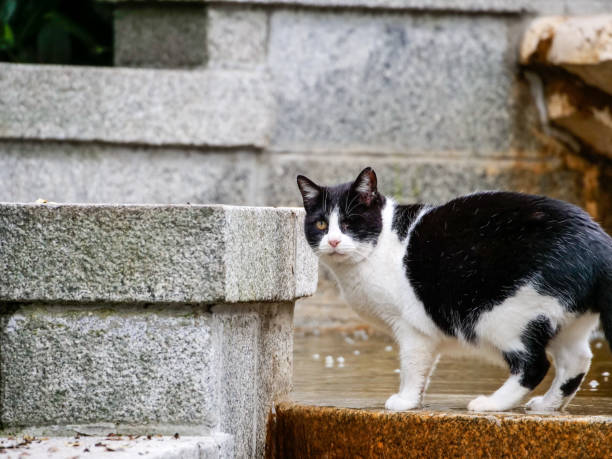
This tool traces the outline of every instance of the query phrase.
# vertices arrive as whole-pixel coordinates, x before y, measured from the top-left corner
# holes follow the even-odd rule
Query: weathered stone
[[[279,155],[269,157],[266,180],[269,184],[267,197],[270,201],[284,205],[300,205],[302,201],[294,178],[300,173],[323,185],[339,183],[354,180],[359,172],[367,166],[373,167],[377,174],[379,187],[382,192],[402,202],[418,202],[441,203],[460,195],[480,190],[501,189],[548,195],[578,204],[582,204],[582,176],[580,172],[567,170],[560,159],[511,161],[505,160],[427,160],[401,159],[377,156],[358,157],[337,155],[333,157],[314,155],[308,157],[289,155]]]
[[[132,425],[149,425],[170,434],[189,426],[204,435],[218,426],[220,413],[216,405],[215,368],[218,349],[212,341],[211,314],[204,307],[147,307],[129,308],[106,305],[62,308],[37,304],[26,304],[0,317],[1,336],[1,418],[3,426],[32,426],[76,424],[91,424],[104,421]]]
[[[525,64],[530,63],[543,63],[551,65],[560,66],[577,75],[589,84],[600,88],[612,95],[612,14],[598,16],[562,17],[551,17],[539,18],[532,23],[525,33],[521,47],[521,62]]]
[[[219,374],[219,404],[221,411],[225,414],[220,425],[221,430],[235,435],[234,441],[236,450],[248,452],[247,457],[260,457],[263,453],[267,418],[272,402],[287,395],[290,389],[292,372],[292,304],[273,304],[264,310],[246,306],[236,307],[218,306],[213,308],[216,322],[215,329],[220,332],[219,346],[223,349],[224,355]]]
[[[0,320],[2,352],[0,356],[0,419],[5,430],[47,436],[65,435],[76,432],[98,435],[109,433],[207,435],[220,431],[231,434],[236,457],[259,457],[263,454],[266,421],[272,402],[287,394],[291,384],[293,302],[284,303],[222,304],[213,307],[181,305],[128,306],[124,305],[67,306],[38,304],[4,305]]]
[[[521,107],[519,117],[513,95],[516,83],[514,63],[507,53],[514,43],[509,39],[519,19],[485,16],[370,14],[362,12],[334,12],[315,10],[275,10],[271,14],[268,60],[278,107],[271,148],[278,151],[367,152],[413,155],[432,154],[474,156],[495,156],[515,149],[523,151],[533,150],[533,136],[520,126],[526,107]]]
[[[256,185],[256,152],[239,150],[228,152],[202,151],[190,148],[122,146],[92,143],[0,141],[0,202],[31,202],[41,198],[56,202],[93,203],[223,204],[240,205],[256,205],[261,204],[254,192]]]
[[[232,446],[232,439],[230,435],[219,433],[204,437],[182,437],[176,438],[172,436],[162,437],[157,436],[150,438],[145,437],[133,438],[126,436],[112,437],[96,436],[40,438],[41,439],[7,438],[0,439],[2,446],[16,455],[7,457],[42,457],[54,459],[61,459],[83,455],[91,459],[106,459],[144,456],[150,459],[230,459],[235,457]]]
[[[150,5],[132,5],[118,7],[114,13],[114,66],[175,68],[204,66],[206,62],[206,27],[207,19],[205,6],[197,4],[177,4],[169,6],[163,3]]]
[[[266,457],[271,458],[298,458],[319,457],[325,455],[329,457],[352,457],[361,456],[395,458],[418,457],[548,457],[605,457],[612,454],[612,419],[608,416],[557,416],[494,414],[486,415],[424,411],[386,412],[379,410],[359,410],[330,407],[317,407],[286,403],[277,406]]]
[[[551,80],[547,83],[546,92],[547,110],[549,120],[558,125],[563,127],[595,150],[612,158],[612,96],[596,91],[570,80]]]
[[[266,144],[270,125],[270,97],[265,79],[256,73],[229,71],[165,71],[138,69],[100,68],[0,64],[0,106],[3,114],[0,120],[0,138],[45,140],[98,141],[124,143],[144,143],[150,145],[242,146],[249,145],[262,146]]]
[[[208,6],[208,32],[207,36],[208,56],[208,66],[220,68],[236,68],[251,67],[265,64],[268,29],[268,16],[265,10],[246,7],[229,6]]]
[[[22,205],[2,204],[0,211],[0,300],[10,301],[151,302],[198,303],[294,300],[297,291],[311,294],[315,288],[316,265],[313,256],[302,244],[298,245],[296,227],[301,226],[303,211],[296,209],[237,208],[218,206]],[[311,267],[298,271],[301,277],[297,280],[291,270],[297,263]]]
[[[206,3],[259,4],[309,6],[336,8],[341,7],[358,8],[404,10],[428,10],[488,12],[509,13],[573,14],[589,14],[609,11],[609,4],[607,0],[582,0],[578,2],[574,0],[136,0],[137,3],[147,2],[151,3],[162,2],[181,2]],[[133,2],[134,0],[102,0],[115,3]]]

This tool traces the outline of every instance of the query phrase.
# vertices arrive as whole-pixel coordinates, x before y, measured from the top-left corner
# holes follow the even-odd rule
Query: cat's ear
[[[359,175],[352,185],[352,189],[359,194],[361,201],[367,205],[369,205],[376,196],[377,192],[377,178],[375,172],[371,167],[366,167]]]
[[[302,195],[304,206],[307,210],[313,207],[317,202],[322,190],[322,188],[306,177],[298,174],[297,179],[297,183],[299,188]]]

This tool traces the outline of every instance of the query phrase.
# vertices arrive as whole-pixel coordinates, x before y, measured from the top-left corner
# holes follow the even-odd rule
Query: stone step
[[[70,435],[76,431],[99,436],[109,432],[138,434],[155,433],[200,436],[221,433],[231,434],[236,456],[257,456],[263,453],[266,421],[272,401],[287,394],[291,385],[293,308],[295,299],[315,292],[318,265],[302,234],[303,210],[217,206],[192,206],[0,204],[0,423],[5,434],[27,433],[50,436]]]
[[[149,459],[230,459],[234,457],[231,435],[221,434],[215,434],[210,436],[198,437],[164,436],[159,435],[137,436],[128,435],[61,437],[8,437],[0,438],[0,453],[6,459],[30,457],[37,458],[61,459],[79,457],[85,457],[89,459],[104,459],[141,457]]]
[[[346,408],[311,406],[287,402],[276,405],[276,415],[272,418],[266,453],[267,458],[353,457],[388,458],[427,457],[608,457],[612,454],[612,418],[596,416],[446,413],[427,411],[393,412],[381,410],[359,410]]]

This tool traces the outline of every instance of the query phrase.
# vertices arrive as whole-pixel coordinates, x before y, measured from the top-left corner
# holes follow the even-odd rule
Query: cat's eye
[[[319,230],[325,230],[327,227],[327,222],[321,220],[316,222],[316,228]]]

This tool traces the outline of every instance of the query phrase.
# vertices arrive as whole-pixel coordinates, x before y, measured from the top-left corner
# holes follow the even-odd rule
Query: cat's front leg
[[[402,411],[417,408],[420,406],[422,398],[430,372],[435,360],[437,344],[431,339],[425,336],[416,330],[410,329],[395,333],[396,340],[399,346],[400,362],[400,387],[399,392],[388,398],[385,404],[385,408],[394,411]]]

